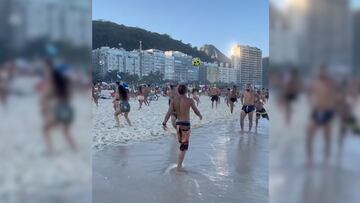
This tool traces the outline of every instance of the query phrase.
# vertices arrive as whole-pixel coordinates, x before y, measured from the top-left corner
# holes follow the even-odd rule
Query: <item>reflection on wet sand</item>
[[[175,170],[179,145],[175,137],[168,137],[153,141],[115,147],[108,147],[103,150],[94,152],[93,159],[93,201],[105,203],[121,200],[125,202],[242,202],[267,202],[268,178],[268,170],[267,125],[265,121],[261,121],[258,135],[254,133],[239,135],[239,121],[236,120],[195,129],[193,130],[188,153],[184,163],[184,170],[177,174]]]

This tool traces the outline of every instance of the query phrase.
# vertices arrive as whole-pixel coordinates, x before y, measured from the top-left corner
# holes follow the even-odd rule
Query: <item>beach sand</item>
[[[240,107],[238,103],[234,115],[231,115],[223,100],[218,110],[212,111],[207,97],[202,97],[202,102],[199,107],[204,116],[204,121],[199,122],[197,118],[193,118],[195,124],[190,141],[190,145],[184,163],[184,172],[177,174],[175,170],[179,146],[174,133],[164,133],[161,127],[161,123],[166,110],[167,100],[152,103],[150,107],[160,109],[155,118],[141,120],[137,123],[143,123],[158,135],[153,137],[145,127],[142,135],[136,135],[149,141],[113,145],[112,141],[99,149],[93,148],[93,201],[97,203],[124,202],[175,202],[246,202],[250,203],[263,202],[268,202],[268,121],[261,120],[258,133],[248,133],[240,134],[239,117]],[[145,107],[144,112],[149,115],[154,115],[149,107]],[[134,134],[134,131],[126,125],[122,132],[127,130]],[[123,139],[122,135],[117,133],[118,139]],[[115,134],[108,139],[116,138]],[[131,139],[130,134],[124,135]],[[111,120],[110,127],[115,122]]]
[[[115,127],[114,111],[111,99],[100,99],[98,108],[93,104],[93,127],[92,131],[93,137],[93,148],[101,148],[107,145],[116,145],[156,139],[163,137],[169,136],[175,132],[170,121],[168,123],[169,131],[165,132],[162,127],[162,123],[165,115],[168,109],[168,97],[160,97],[158,101],[154,101],[148,106],[143,105],[142,109],[138,110],[139,105],[137,100],[133,98],[130,100],[131,110],[129,114],[129,117],[133,125],[132,127],[128,126],[123,117],[120,117],[120,128]],[[223,97],[221,100],[220,108],[212,110],[211,107],[211,102],[208,96],[201,96],[201,102],[198,107],[203,116],[203,120],[199,120],[197,116],[191,111],[191,115],[192,127],[195,128],[209,124],[238,119],[241,105],[237,103],[236,111],[231,115],[229,109],[224,102]]]

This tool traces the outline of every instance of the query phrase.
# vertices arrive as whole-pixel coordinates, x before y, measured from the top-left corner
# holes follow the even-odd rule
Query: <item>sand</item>
[[[165,115],[168,109],[168,97],[162,97],[157,101],[151,102],[150,106],[143,106],[143,109],[138,110],[139,105],[137,100],[133,99],[130,100],[131,110],[129,117],[133,125],[132,127],[128,126],[123,117],[120,117],[120,128],[115,127],[115,122],[113,114],[114,112],[111,99],[100,99],[98,108],[94,103],[93,105],[93,125],[94,127],[92,132],[93,138],[93,148],[102,148],[107,145],[111,145],[111,146],[155,139],[168,136],[175,133],[170,121],[168,123],[169,131],[164,131],[162,127],[162,123]],[[208,96],[202,96],[200,105],[198,107],[203,116],[203,120],[200,120],[192,111],[191,116],[191,124],[193,128],[204,126],[210,124],[237,119],[239,118],[240,105],[238,102],[236,105],[234,114],[231,115],[229,108],[227,108],[223,98],[222,98],[220,106],[218,109],[211,109],[211,102]]]

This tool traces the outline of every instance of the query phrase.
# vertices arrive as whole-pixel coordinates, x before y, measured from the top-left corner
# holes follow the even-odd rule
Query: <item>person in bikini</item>
[[[250,85],[248,85],[245,90],[241,97],[242,109],[240,115],[240,122],[241,132],[245,131],[244,130],[244,120],[246,116],[247,115],[248,115],[249,123],[249,132],[251,131],[253,122],[253,113],[255,109],[255,98],[253,90],[252,90]]]
[[[178,86],[178,91],[179,95],[176,99],[172,100],[170,104],[169,109],[165,117],[163,122],[163,126],[165,130],[167,129],[166,124],[173,112],[176,112],[177,116],[176,124],[177,136],[178,140],[180,144],[180,151],[178,159],[177,167],[177,171],[180,171],[185,155],[186,151],[188,150],[190,134],[190,107],[198,117],[202,120],[202,116],[195,104],[194,100],[186,96],[187,92],[187,86],[183,84]]]
[[[124,114],[124,116],[129,126],[132,126],[130,119],[129,120],[128,115],[129,113],[131,108],[129,102],[129,94],[128,92],[123,85],[118,85],[117,88],[117,98],[115,101],[115,111],[114,115],[116,123],[116,127],[120,127],[120,123],[119,118],[118,116]]]

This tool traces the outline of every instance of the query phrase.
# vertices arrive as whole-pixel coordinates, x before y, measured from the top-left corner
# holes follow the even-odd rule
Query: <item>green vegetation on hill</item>
[[[165,51],[171,50],[178,51],[185,53],[194,57],[199,57],[203,61],[212,62],[216,61],[203,52],[198,50],[196,47],[192,47],[191,44],[185,44],[180,40],[172,39],[169,35],[165,34],[161,34],[153,32],[148,31],[144,29],[122,25],[107,21],[94,20],[92,24],[93,24],[93,50],[102,46],[118,47],[120,42],[123,48],[129,51],[139,48],[139,41],[142,40],[142,47],[144,50],[149,49],[157,49]]]

